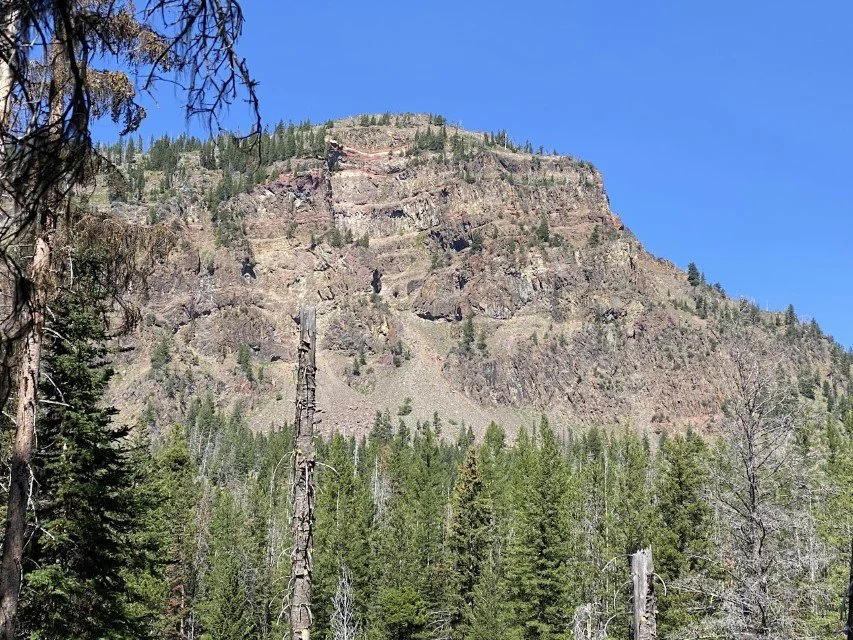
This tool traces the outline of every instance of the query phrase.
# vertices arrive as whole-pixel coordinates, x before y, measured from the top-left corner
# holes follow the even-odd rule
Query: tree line
[[[853,502],[853,411],[809,412],[769,350],[757,357],[754,344],[735,349],[718,438],[706,438],[692,432],[654,437],[628,428],[573,428],[541,418],[511,441],[500,426],[492,422],[478,442],[470,426],[435,417],[412,424],[382,411],[366,437],[335,435],[318,442],[314,552],[314,635],[331,640],[472,639],[628,638],[630,623],[630,553],[647,546],[654,548],[661,638],[833,638],[844,626]],[[92,287],[57,299],[47,349],[38,447],[34,461],[34,521],[24,556],[19,629],[25,637],[126,638],[273,638],[287,634],[292,430],[287,424],[267,434],[255,434],[246,426],[240,406],[218,408],[210,396],[193,400],[185,421],[155,435],[115,426],[100,399],[111,374],[102,303]]]

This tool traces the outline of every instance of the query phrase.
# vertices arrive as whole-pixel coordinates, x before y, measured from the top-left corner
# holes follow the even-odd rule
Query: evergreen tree
[[[706,444],[694,433],[688,432],[687,436],[678,435],[665,441],[661,447],[656,484],[657,506],[662,523],[655,542],[655,568],[669,588],[665,594],[658,594],[659,610],[658,627],[662,635],[675,634],[691,623],[698,621],[703,603],[697,595],[698,590],[689,584],[709,569],[713,552],[711,541],[713,511],[707,501],[708,459],[710,453]]]
[[[475,339],[475,330],[473,320],[473,314],[469,314],[463,326],[462,336],[459,347],[459,352],[463,355],[468,356],[471,354]]]
[[[370,526],[374,513],[373,505],[366,486],[358,475],[354,462],[354,441],[347,441],[341,434],[334,434],[317,476],[318,488],[316,511],[315,558],[315,600],[318,604],[316,613],[317,631],[321,637],[328,630],[333,611],[333,599],[337,590],[342,567],[346,567],[349,572],[350,584],[354,598],[356,620],[360,622],[365,616],[365,606],[368,600],[367,589],[370,579],[369,552]]]
[[[492,516],[485,492],[477,452],[471,447],[459,472],[452,502],[452,517],[446,544],[449,559],[450,583],[449,601],[453,612],[451,620],[453,627],[462,630],[461,636],[465,636],[465,629],[470,624],[474,599],[474,592],[483,572],[483,565],[491,549],[491,536],[490,527]]]
[[[658,527],[657,518],[653,503],[652,489],[650,481],[650,453],[648,445],[634,431],[627,431],[616,441],[619,445],[611,448],[616,457],[618,493],[618,499],[615,506],[621,517],[619,527],[621,551],[625,554],[630,554],[649,545]]]
[[[537,452],[522,433],[519,439],[512,484],[514,508],[513,525],[514,534],[509,541],[507,575],[518,621],[523,629],[523,637],[527,640],[552,640],[559,637],[567,628],[566,593],[567,589],[568,531],[564,503],[567,486],[565,462],[547,418],[543,414],[539,430],[541,445]]]
[[[147,493],[139,490],[144,470],[136,466],[127,437],[130,429],[112,424],[113,408],[99,405],[113,371],[103,363],[107,355],[101,305],[95,286],[82,274],[78,290],[62,292],[52,305],[53,341],[48,345],[41,394],[45,401],[39,423],[41,444],[34,471],[38,489],[35,499],[40,527],[33,532],[25,567],[20,616],[21,632],[33,638],[132,638],[143,634],[143,622],[147,613],[143,596],[130,588],[129,578],[152,570],[144,564],[151,556],[134,544],[152,506],[146,499]]]
[[[784,324],[789,327],[796,326],[798,320],[793,304],[789,304],[785,312]]]
[[[464,636],[465,640],[521,640],[523,636],[514,616],[505,579],[501,575],[492,553],[483,565],[483,571],[473,591],[470,618]]]
[[[248,561],[245,523],[246,515],[237,503],[232,492],[219,488],[214,493],[214,506],[210,524],[209,550],[206,561],[204,581],[204,591],[197,604],[197,614],[203,640],[238,640],[256,637],[252,609],[250,585],[246,575],[251,572],[252,564]]]
[[[688,266],[688,282],[691,286],[696,287],[701,284],[703,279],[701,274],[698,269],[697,265],[693,262],[690,262]]]
[[[169,433],[162,445],[155,450],[153,482],[157,484],[157,494],[160,500],[156,513],[158,525],[157,529],[161,537],[165,564],[161,584],[163,609],[155,628],[167,638],[176,640],[186,637],[191,628],[199,577],[196,562],[197,520],[196,516],[200,495],[197,479],[199,470],[190,455],[186,429],[181,425],[176,425]]]
[[[413,459],[407,476],[403,495],[405,501],[397,504],[408,512],[404,517],[409,522],[408,529],[409,554],[415,558],[413,568],[417,577],[416,584],[424,600],[433,608],[437,608],[443,603],[445,574],[442,561],[444,534],[445,498],[451,485],[448,471],[437,432],[425,421],[413,440],[412,448]]]
[[[619,470],[618,442],[611,445],[604,431],[593,427],[574,444],[577,471],[572,477],[568,502],[572,526],[571,558],[576,570],[573,575],[570,597],[574,603],[585,607],[596,618],[594,627],[598,628],[612,618],[608,628],[618,635],[625,627],[625,619],[614,610],[615,603],[624,599],[624,578],[617,563],[613,559],[624,555],[626,546],[622,533],[619,505]]]

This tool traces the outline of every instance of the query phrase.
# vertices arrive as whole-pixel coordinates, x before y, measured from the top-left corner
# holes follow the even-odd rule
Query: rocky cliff
[[[219,178],[218,170],[201,169],[197,152],[181,155],[182,181],[158,202],[112,205],[121,215],[139,220],[162,219],[179,239],[168,260],[158,267],[140,304],[143,322],[125,338],[111,395],[127,421],[142,417],[155,426],[183,419],[191,398],[210,393],[221,406],[239,407],[252,428],[263,429],[292,420],[296,323],[299,305],[316,304],[320,337],[318,397],[324,429],[361,433],[370,428],[376,411],[387,409],[410,420],[431,418],[437,410],[446,422],[471,424],[477,432],[494,419],[512,430],[545,412],[567,424],[628,424],[641,429],[706,428],[720,409],[729,340],[735,329],[770,336],[786,351],[791,375],[807,371],[815,384],[847,385],[841,349],[812,326],[786,324],[781,314],[760,311],[748,302],[731,300],[717,287],[688,282],[687,275],[667,261],[650,255],[610,209],[602,177],[591,164],[566,156],[535,154],[516,149],[502,137],[465,132],[427,116],[402,116],[378,125],[355,119],[336,121],[325,131],[327,155],[271,164],[261,183],[210,210],[203,196]]]

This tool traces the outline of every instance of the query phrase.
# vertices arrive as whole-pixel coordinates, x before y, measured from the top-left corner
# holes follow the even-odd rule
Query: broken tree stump
[[[636,551],[631,557],[631,573],[633,585],[633,640],[657,640],[656,615],[657,611],[654,593],[654,572],[652,552],[651,547]]]

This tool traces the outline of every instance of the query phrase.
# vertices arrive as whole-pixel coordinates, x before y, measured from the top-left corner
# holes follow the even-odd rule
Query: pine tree
[[[688,282],[691,286],[696,287],[701,284],[703,279],[701,274],[697,266],[694,262],[690,262],[688,266]]]
[[[611,444],[603,430],[593,427],[574,444],[573,457],[578,468],[571,481],[568,503],[572,525],[571,558],[576,569],[573,573],[570,589],[571,600],[594,618],[589,621],[596,629],[610,619],[609,630],[618,635],[625,626],[625,618],[614,611],[614,603],[624,599],[624,580],[621,564],[613,559],[624,556],[626,545],[622,537],[621,512],[618,508],[619,500],[619,458],[616,454],[618,443]]]
[[[204,592],[199,598],[196,610],[202,633],[201,637],[206,640],[238,640],[256,637],[252,609],[250,586],[247,576],[251,571],[251,565],[247,560],[247,544],[245,526],[246,515],[230,491],[218,488],[214,494],[214,507],[210,524],[209,552],[204,580]]]
[[[40,519],[39,528],[34,531],[26,561],[20,623],[24,636],[53,638],[66,637],[80,638],[133,637],[142,633],[142,617],[146,609],[128,585],[130,575],[145,572],[146,551],[133,544],[152,506],[147,501],[145,492],[138,490],[143,478],[126,437],[130,429],[111,423],[115,410],[99,404],[113,371],[103,364],[107,352],[99,300],[81,288],[76,292],[63,292],[52,305],[53,340],[48,346],[42,397],[49,401],[40,417],[40,447],[34,469],[38,490],[35,501]]]
[[[612,450],[616,455],[617,469],[618,499],[616,505],[617,512],[621,515],[619,527],[621,551],[628,555],[647,546],[651,543],[658,525],[653,503],[652,488],[650,482],[650,453],[648,445],[634,431],[626,431],[616,442],[619,446],[613,446]]]
[[[369,552],[370,526],[374,511],[370,495],[363,481],[358,475],[354,463],[354,441],[347,441],[341,434],[334,434],[317,476],[317,495],[316,514],[314,599],[318,604],[315,614],[317,622],[316,632],[321,636],[329,629],[333,611],[333,599],[338,588],[342,567],[346,567],[355,607],[355,620],[360,621],[365,617],[367,600],[367,589],[370,579]]]
[[[706,444],[695,434],[688,432],[687,436],[678,435],[665,441],[661,447],[656,484],[656,498],[662,524],[655,541],[655,570],[669,587],[666,593],[658,596],[659,609],[658,628],[662,635],[675,634],[689,624],[698,620],[702,602],[696,594],[698,590],[690,589],[690,585],[680,585],[679,581],[701,578],[703,572],[708,570],[712,555],[711,534],[713,512],[706,498],[709,450]]]
[[[467,640],[522,640],[522,632],[514,616],[505,579],[501,575],[492,553],[483,565],[483,571],[472,593],[472,607],[466,631],[463,637]]]
[[[465,629],[470,625],[474,599],[474,592],[483,572],[483,566],[491,550],[491,534],[490,527],[492,515],[485,493],[477,451],[471,447],[459,472],[452,502],[452,517],[446,543],[450,576],[449,602],[453,612],[451,619],[453,627],[462,631],[461,636],[466,636]]]
[[[510,539],[506,566],[511,595],[515,605],[517,617],[526,640],[552,640],[560,636],[567,626],[566,595],[568,578],[567,567],[569,537],[564,504],[567,479],[565,465],[555,436],[546,417],[542,416],[539,431],[541,446],[537,452],[522,433],[517,444],[518,452],[515,459],[512,486],[514,506],[513,523],[514,536]]]
[[[197,511],[200,495],[197,482],[198,468],[190,455],[186,429],[181,425],[176,425],[167,435],[163,444],[155,450],[153,482],[157,485],[156,491],[160,501],[156,514],[159,533],[163,542],[163,557],[165,564],[162,579],[162,600],[165,606],[156,627],[165,637],[176,640],[190,635],[195,600],[197,596],[198,578],[198,567],[195,562],[195,545],[197,533]]]
[[[410,552],[417,559],[414,568],[416,572],[418,589],[424,600],[432,607],[437,607],[442,603],[444,592],[443,554],[445,499],[450,487],[448,471],[444,464],[445,460],[436,431],[427,423],[422,423],[422,427],[413,440],[412,449],[413,458],[406,480],[403,496],[405,501],[397,504],[407,511]]]

